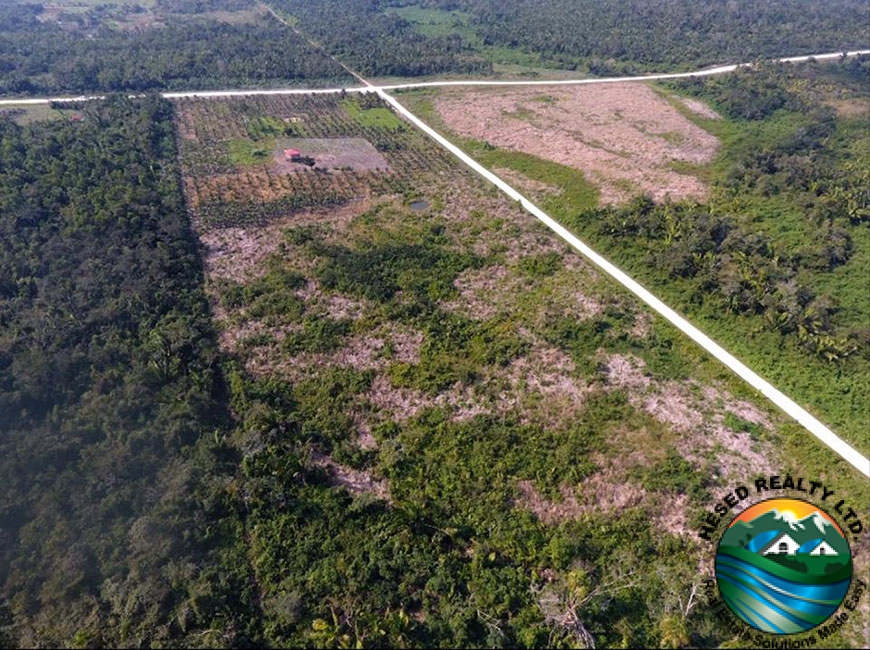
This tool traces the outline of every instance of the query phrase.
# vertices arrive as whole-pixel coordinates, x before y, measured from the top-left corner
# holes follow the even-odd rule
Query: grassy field
[[[363,126],[378,127],[392,130],[404,128],[403,122],[391,111],[387,108],[383,106],[362,106],[358,98],[348,98],[341,101],[341,106],[355,122]]]
[[[23,125],[38,121],[57,120],[68,120],[75,114],[81,112],[66,108],[62,109],[55,108],[48,104],[40,104],[36,105],[24,104],[17,105],[11,104],[0,108],[0,116],[8,116],[17,123]]]

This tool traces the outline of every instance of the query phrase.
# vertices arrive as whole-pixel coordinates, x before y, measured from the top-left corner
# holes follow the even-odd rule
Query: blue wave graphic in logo
[[[720,583],[720,590],[724,599],[734,612],[755,628],[767,632],[778,634],[790,634],[804,632],[821,624],[835,612],[845,596],[850,584],[850,579],[822,584],[800,583],[782,578],[726,552],[716,556],[716,573]]]

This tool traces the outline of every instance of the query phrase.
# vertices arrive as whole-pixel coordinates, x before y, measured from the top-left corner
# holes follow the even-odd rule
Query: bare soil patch
[[[553,87],[547,89],[548,102],[540,101],[541,89],[446,92],[436,100],[435,105],[441,117],[452,130],[506,149],[525,152],[581,170],[600,188],[602,203],[619,203],[640,192],[648,193],[657,201],[669,196],[675,199],[687,198],[704,199],[709,189],[700,179],[672,170],[673,162],[703,164],[712,160],[718,145],[717,139],[695,125],[644,83],[616,83],[573,88]]]
[[[445,309],[462,313],[468,317],[478,320],[485,320],[490,318],[500,311],[504,306],[505,298],[510,295],[514,295],[519,286],[520,280],[510,273],[508,269],[500,264],[479,269],[470,269],[463,272],[454,280],[454,285],[459,292],[459,296],[453,300],[443,303]]]
[[[692,112],[701,117],[708,119],[721,119],[721,115],[720,115],[708,105],[698,100],[690,98],[681,98],[681,102]]]
[[[290,356],[279,346],[284,337],[280,328],[263,329],[273,335],[274,340],[248,352],[245,364],[246,369],[255,376],[279,375],[287,380],[299,382],[307,379],[318,370],[347,367],[359,370],[382,370],[393,361],[415,362],[419,360],[419,351],[423,338],[422,334],[405,327],[391,324],[348,339],[342,347],[332,352],[320,353],[306,352]],[[241,341],[240,337],[227,333],[227,340]],[[243,329],[251,327],[246,323]]]
[[[384,501],[391,502],[390,493],[386,481],[376,480],[367,472],[351,468],[338,463],[328,456],[313,451],[309,458],[316,465],[327,469],[334,484],[345,488],[352,494],[371,494]]]
[[[274,155],[275,166],[278,170],[287,172],[304,170],[308,167],[304,164],[285,160],[284,149],[295,149],[300,151],[302,156],[312,157],[315,162],[315,168],[326,169],[348,169],[359,171],[390,170],[387,161],[369,141],[362,138],[280,138],[278,142],[278,147]]]
[[[209,277],[243,282],[262,274],[265,270],[261,263],[277,249],[284,240],[283,232],[286,228],[318,224],[328,224],[332,232],[343,233],[353,218],[368,210],[368,201],[356,201],[340,207],[301,211],[263,227],[233,227],[217,229],[200,229],[200,239],[206,250],[206,270]],[[341,309],[340,305],[334,305],[335,310]]]
[[[683,494],[667,494],[647,491],[635,481],[626,480],[627,473],[655,462],[644,448],[646,430],[641,430],[630,435],[637,444],[625,448],[625,453],[611,457],[596,453],[594,459],[599,469],[577,485],[564,484],[560,486],[561,500],[551,500],[542,495],[530,481],[519,481],[518,486],[520,496],[516,504],[528,509],[547,525],[556,525],[564,520],[577,519],[592,513],[618,514],[630,508],[641,508],[648,513],[657,526],[675,535],[686,535],[690,533],[687,517],[688,497]]]
[[[435,396],[429,395],[418,390],[394,386],[386,375],[379,375],[373,382],[364,399],[375,409],[374,420],[379,421],[392,420],[401,422],[416,417],[426,408],[440,407],[449,411],[451,419],[455,421],[466,421],[478,415],[494,412],[493,398],[487,396],[483,383],[473,386],[457,383]]]
[[[824,102],[829,106],[833,108],[840,116],[848,118],[863,117],[870,115],[870,103],[865,99],[831,99]]]
[[[565,520],[579,519],[588,514],[595,513],[618,514],[628,509],[642,507],[659,526],[676,535],[685,535],[689,532],[686,515],[687,497],[683,495],[667,495],[650,493],[635,483],[627,481],[621,473],[610,468],[605,468],[575,486],[564,484],[560,487],[561,500],[550,500],[543,496],[530,481],[519,481],[518,486],[520,497],[517,504],[529,510],[544,524],[555,525]]]
[[[717,387],[700,385],[696,380],[674,381],[655,381],[646,373],[644,361],[631,355],[606,354],[602,350],[599,354],[606,385],[626,391],[630,403],[663,425],[668,433],[667,439],[647,441],[649,452],[656,448],[662,453],[671,444],[683,457],[699,466],[711,465],[714,481],[725,483],[729,478],[756,473],[762,475],[774,469],[775,451],[768,442],[754,439],[748,431],[735,431],[724,424],[726,412],[768,429],[772,426],[769,419],[752,405],[739,401]],[[637,448],[636,444],[627,444],[623,447]]]
[[[591,384],[577,377],[575,364],[568,354],[558,348],[546,344],[532,349],[531,353],[513,361],[509,366],[508,375],[513,386],[524,391],[534,391],[543,395],[563,398],[576,408],[582,405],[585,399],[593,390]]]

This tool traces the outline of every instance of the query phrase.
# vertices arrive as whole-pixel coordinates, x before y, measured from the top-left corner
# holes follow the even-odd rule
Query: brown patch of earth
[[[296,291],[295,295],[303,300],[306,304],[306,312],[313,315],[324,316],[336,321],[349,320],[354,321],[360,319],[371,306],[369,301],[348,296],[343,294],[331,292],[327,293],[321,290],[317,282],[309,278],[303,288]]]
[[[315,162],[315,168],[324,169],[351,169],[355,171],[386,171],[390,168],[385,158],[368,140],[361,138],[280,138],[274,156],[274,167],[279,171],[290,172],[308,169],[304,164],[287,160],[284,155],[284,149],[295,149],[300,151],[301,155],[313,158]]]
[[[436,100],[435,106],[447,126],[457,133],[479,139],[509,150],[521,151],[581,170],[600,188],[602,203],[620,203],[640,192],[648,193],[657,201],[666,197],[704,199],[708,193],[708,186],[696,177],[680,173],[671,168],[674,162],[704,164],[712,160],[718,146],[716,138],[695,125],[644,83],[614,83],[572,88],[547,88],[548,102],[540,101],[541,89],[445,92]]]
[[[704,397],[709,403],[718,405],[721,408],[740,418],[753,424],[759,425],[766,429],[771,429],[772,426],[769,418],[756,407],[748,402],[741,400],[737,400],[728,393],[720,388],[715,388],[710,386],[702,387],[702,393]]]
[[[355,469],[339,464],[328,456],[313,451],[309,457],[313,464],[327,469],[334,484],[345,488],[353,495],[371,494],[381,500],[391,503],[390,492],[386,481],[376,480],[367,472]]]
[[[638,339],[644,339],[649,335],[652,324],[652,319],[646,312],[638,312],[634,314],[634,322],[629,332],[634,337]]]
[[[374,379],[365,398],[376,411],[373,416],[376,421],[392,420],[401,422],[413,418],[427,408],[440,407],[449,410],[452,421],[466,421],[478,415],[489,413],[492,407],[492,399],[485,396],[484,384],[480,383],[474,386],[469,386],[457,383],[435,396],[414,389],[394,386],[387,376],[380,375]]]
[[[367,423],[363,421],[357,420],[356,425],[356,445],[361,449],[367,451],[378,449],[378,443]]]
[[[508,366],[507,375],[513,388],[522,392],[533,391],[545,396],[555,396],[566,399],[575,408],[580,407],[593,389],[592,385],[576,376],[576,365],[569,355],[562,350],[552,346],[543,345],[533,348],[529,354],[516,359]]]
[[[320,353],[306,352],[290,356],[280,347],[282,336],[275,335],[275,328],[269,330],[276,342],[257,347],[246,354],[245,369],[256,377],[277,374],[290,381],[303,381],[312,376],[313,371],[329,368],[351,367],[357,370],[381,370],[394,361],[416,363],[419,359],[419,352],[423,337],[421,333],[396,324],[390,324],[373,330],[367,334],[351,337],[344,346],[332,352]]]
[[[474,320],[485,320],[492,317],[504,308],[507,299],[521,289],[524,282],[503,265],[495,265],[477,269],[469,269],[460,273],[454,281],[454,285],[459,292],[459,297],[442,303],[442,307],[449,311],[459,312]]]
[[[708,105],[698,100],[689,98],[680,98],[681,103],[692,112],[701,117],[715,120],[722,119],[720,115]]]
[[[564,520],[579,519],[591,513],[618,515],[628,509],[641,508],[650,514],[656,525],[675,535],[685,535],[689,533],[686,510],[688,503],[687,495],[670,495],[651,493],[625,478],[623,463],[618,467],[608,464],[575,486],[564,484],[559,487],[561,501],[547,499],[539,492],[531,481],[518,481],[519,496],[516,504],[529,510],[544,524],[557,525]]]
[[[715,482],[725,484],[729,479],[750,474],[764,475],[774,470],[775,452],[768,442],[754,440],[748,432],[734,431],[723,424],[725,411],[744,413],[743,418],[770,430],[771,425],[767,417],[749,404],[735,400],[728,393],[714,387],[704,386],[693,380],[683,381],[653,381],[645,371],[645,362],[631,355],[609,355],[600,350],[599,355],[606,385],[624,390],[633,406],[653,417],[675,435],[670,443],[687,460],[701,466],[712,462]]]
[[[395,386],[387,375],[377,375],[363,399],[369,408],[373,422],[392,420],[401,422],[415,417],[428,408],[444,408],[452,421],[464,421],[483,414],[514,414],[522,424],[532,423],[553,428],[568,427],[584,407],[588,396],[595,390],[592,384],[577,376],[574,362],[560,349],[539,343],[531,349],[528,354],[515,360],[505,368],[491,368],[472,385],[457,383],[434,396],[412,388]]]
[[[344,206],[329,209],[301,211],[263,227],[237,227],[214,229],[200,229],[200,239],[206,250],[206,274],[211,278],[229,279],[238,282],[249,280],[263,273],[262,262],[275,251],[284,239],[283,230],[289,227],[325,224],[329,226],[331,232],[343,232],[354,218],[368,209],[369,205],[367,201],[357,201]]]
[[[833,108],[839,116],[847,118],[865,117],[870,116],[870,102],[866,99],[832,99],[824,102],[827,105]]]
[[[232,353],[237,351],[239,347],[252,337],[263,335],[269,335],[276,344],[282,343],[287,334],[301,331],[301,325],[295,323],[278,327],[255,320],[248,320],[241,323],[229,323],[227,316],[223,310],[214,310],[214,316],[216,321],[222,325],[218,335],[218,341],[222,351]]]

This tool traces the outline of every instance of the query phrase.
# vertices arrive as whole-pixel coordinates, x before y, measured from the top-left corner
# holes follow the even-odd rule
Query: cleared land
[[[299,170],[302,163],[288,161],[284,154],[284,149],[295,149],[300,151],[301,155],[314,158],[314,168],[327,169],[347,169],[357,171],[387,170],[389,166],[385,159],[369,141],[362,138],[291,138],[279,140],[277,149],[274,154],[275,168],[288,171]]]
[[[590,86],[570,89],[551,87],[515,90],[470,90],[442,92],[433,102],[440,119],[454,132],[507,150],[523,152],[579,170],[599,188],[601,203],[620,203],[639,193],[647,193],[655,199],[704,199],[710,190],[700,178],[678,170],[680,165],[697,166],[710,162],[717,152],[717,139],[694,124],[645,84],[627,83]]]
[[[780,455],[782,416],[754,400],[739,383],[511,203],[451,161],[439,158],[434,146],[409,130],[389,132],[397,149],[381,151],[391,167],[360,176],[357,193],[340,206],[282,204],[267,220],[216,221],[194,200],[194,222],[207,254],[207,287],[221,332],[221,346],[237,367],[231,378],[244,421],[234,441],[243,457],[240,490],[260,490],[259,506],[249,519],[251,562],[265,603],[292,587],[304,598],[314,598],[303,568],[295,573],[277,561],[287,539],[299,539],[298,529],[287,530],[287,486],[299,471],[322,477],[322,485],[388,517],[439,503],[440,519],[458,527],[450,546],[459,565],[471,563],[481,539],[517,573],[519,593],[527,594],[543,571],[550,589],[562,589],[572,566],[607,576],[613,555],[627,552],[635,537],[615,534],[613,516],[651,534],[653,549],[632,557],[638,574],[655,580],[664,546],[676,543],[687,567],[703,561],[693,541],[694,518],[712,496],[738,478],[780,470],[787,457]],[[216,146],[209,137],[238,137],[250,123],[309,114],[297,127],[307,133],[319,122],[347,137],[366,125],[332,101],[317,122],[311,97],[280,98],[281,110],[250,107],[220,132],[213,116],[241,104],[215,101],[213,111],[187,112],[191,103],[180,103],[179,120],[200,148]],[[547,546],[564,535],[581,537],[596,529],[613,545],[605,554],[572,546],[569,559],[553,560]],[[445,602],[418,597],[414,586],[403,603],[418,626],[443,619]],[[440,160],[440,167],[399,178],[392,156],[398,151],[407,159]],[[286,624],[273,640],[278,644],[307,639],[308,619],[298,626]],[[550,620],[552,601],[543,591],[529,603],[529,617]],[[316,593],[316,602],[345,603],[356,592],[340,587]],[[203,171],[197,150],[181,147],[186,173]],[[241,195],[249,192],[250,175],[229,172],[224,178]],[[327,551],[310,548],[311,567],[326,560]],[[372,587],[350,567],[347,574],[363,591]],[[430,203],[425,212],[414,212],[409,205],[420,198]],[[261,467],[271,467],[269,483],[257,477]],[[686,590],[695,575],[674,578]],[[532,546],[518,554],[516,544]]]
[[[278,378],[304,388],[337,371],[369,373],[366,380],[342,408],[350,429],[334,432],[347,445],[376,449],[390,441],[370,432],[415,421],[436,410],[450,423],[489,417],[549,431],[553,436],[576,437],[574,426],[591,404],[597,409],[621,393],[627,399],[604,418],[613,438],[598,441],[599,453],[581,453],[574,461],[589,464],[590,479],[562,483],[561,490],[581,489],[586,481],[636,493],[629,501],[604,501],[591,509],[606,512],[641,506],[661,513],[674,533],[688,534],[689,503],[681,500],[677,512],[669,501],[628,485],[627,477],[671,451],[709,472],[720,486],[744,474],[769,472],[776,456],[766,439],[775,416],[731,395],[720,380],[704,383],[676,371],[688,361],[658,358],[660,324],[650,325],[640,308],[564,246],[503,199],[491,197],[478,182],[454,170],[449,187],[437,182],[423,183],[424,195],[438,204],[438,212],[422,216],[411,211],[400,198],[383,194],[338,210],[301,210],[259,228],[202,228],[211,293],[222,330],[221,343],[253,378]],[[431,307],[438,322],[459,330],[452,335],[420,317],[392,316],[386,306],[414,305],[423,289],[441,296]],[[382,458],[355,470],[383,476]],[[426,289],[425,275],[444,276]],[[531,507],[522,497],[528,491],[519,485],[518,504]],[[304,400],[315,397],[302,388],[297,394]]]
[[[758,175],[756,168],[745,174],[737,163],[753,168],[761,167],[772,145],[795,153],[795,145],[811,149],[802,133],[831,132],[834,123],[829,120],[816,132],[805,127],[807,110],[790,113],[783,111],[760,125],[735,123],[697,101],[678,97],[657,88],[658,95],[689,121],[721,138],[723,145],[712,165],[673,161],[674,168],[713,182],[709,213],[726,214],[728,223],[747,223],[738,236],[750,238],[762,228],[768,229],[772,247],[785,263],[762,283],[769,301],[755,312],[777,308],[774,282],[820,256],[818,250],[834,253],[834,239],[823,232],[831,227],[818,221],[818,204],[840,203],[840,212],[828,212],[827,220],[837,222],[838,234],[850,247],[845,255],[810,264],[831,273],[802,274],[802,280],[817,283],[819,295],[807,290],[805,301],[818,298],[820,306],[837,305],[825,313],[836,313],[839,338],[824,336],[800,343],[804,350],[788,351],[788,356],[803,357],[797,364],[784,360],[783,347],[794,347],[794,339],[784,342],[780,334],[763,331],[772,314],[764,314],[765,323],[734,322],[732,305],[715,304],[712,318],[698,321],[702,328],[823,421],[859,449],[867,443],[861,427],[866,420],[866,406],[860,401],[862,356],[858,353],[863,330],[853,326],[855,316],[866,304],[866,292],[857,299],[851,281],[839,281],[836,294],[822,295],[832,288],[834,277],[855,279],[849,269],[865,263],[859,239],[867,240],[854,206],[867,204],[860,195],[846,201],[834,197],[848,195],[855,162],[843,164],[836,159],[858,142],[850,133],[856,125],[839,118],[837,138],[827,138],[827,149],[809,156],[803,151],[789,161],[791,166],[817,167],[814,178],[832,177],[845,185],[845,193],[816,182],[809,189],[798,175],[786,176],[787,165],[769,163],[756,187],[749,192],[733,184],[736,177]],[[590,176],[528,152],[499,147],[451,130],[437,109],[440,93],[431,90],[403,93],[403,101],[482,164],[503,174],[508,173],[542,208],[590,242],[595,249],[667,298],[666,302],[694,318],[700,318],[695,304],[716,301],[700,291],[693,298],[673,297],[685,291],[666,253],[652,254],[652,244],[640,255],[628,252],[624,235],[627,227],[642,239],[658,227],[656,236],[666,247],[679,248],[689,237],[683,228],[704,221],[699,216],[676,217],[669,205],[654,208],[661,222],[653,226],[649,216],[636,216],[637,224],[628,226],[627,214],[651,210],[654,204],[637,200],[622,208],[627,213],[591,212],[598,198],[576,191]],[[692,200],[671,204],[688,213],[708,211],[707,207]],[[800,72],[782,71],[786,78],[810,74],[825,75],[833,72],[809,66]],[[788,93],[812,94],[817,91],[804,80],[796,80]],[[826,84],[822,96],[849,97],[854,92]],[[663,265],[671,270],[669,281],[650,281],[650,276],[660,273]],[[765,95],[756,89],[737,95],[753,106],[752,97]],[[758,84],[746,70],[736,87]],[[734,98],[718,108],[735,112]],[[732,78],[724,77],[716,83],[736,85]],[[839,364],[841,351],[851,356],[845,364]],[[780,92],[775,83],[768,81],[768,92]],[[838,365],[852,367],[850,373],[838,371]],[[741,240],[736,234],[727,241],[732,245]],[[530,141],[527,146],[541,148],[540,141]],[[854,262],[843,266],[853,251]],[[771,189],[792,182],[794,187]],[[836,341],[837,350],[825,349]],[[854,235],[841,229],[854,228]],[[865,155],[855,150],[855,159]],[[811,380],[815,390],[806,390]]]

